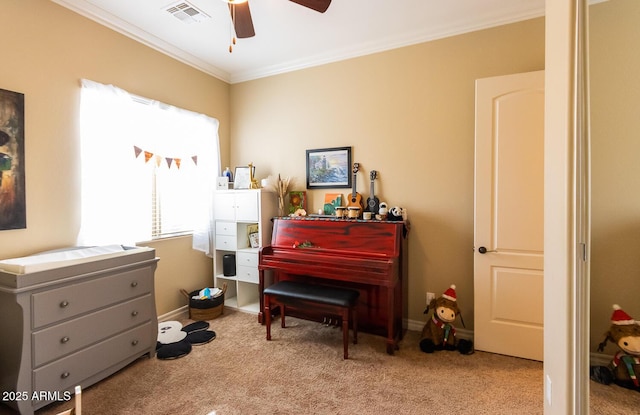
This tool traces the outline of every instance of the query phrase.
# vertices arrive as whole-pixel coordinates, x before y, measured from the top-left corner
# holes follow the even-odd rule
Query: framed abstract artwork
[[[0,230],[21,229],[26,228],[25,167],[25,135],[24,131],[25,119],[25,113],[24,94],[0,89]]]

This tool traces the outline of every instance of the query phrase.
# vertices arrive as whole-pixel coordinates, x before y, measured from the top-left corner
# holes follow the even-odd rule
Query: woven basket
[[[209,299],[193,299],[192,297],[199,294],[200,290],[193,291],[190,293],[183,289],[180,290],[189,302],[189,318],[196,321],[211,320],[223,314],[224,306],[224,301],[227,285],[225,281],[222,288],[222,295]]]

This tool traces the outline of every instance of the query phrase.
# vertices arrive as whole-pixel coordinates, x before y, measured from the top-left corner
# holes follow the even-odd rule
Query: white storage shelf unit
[[[276,194],[259,188],[250,190],[217,190],[215,196],[215,229],[214,282],[217,287],[221,287],[223,283],[227,281],[227,289],[225,297],[225,306],[255,313],[259,312],[258,265],[258,256],[260,247],[269,245],[271,240],[272,223],[271,219],[277,214]],[[235,255],[235,275],[224,275],[223,258],[229,254]],[[258,234],[252,247],[249,237],[249,231],[257,229]]]

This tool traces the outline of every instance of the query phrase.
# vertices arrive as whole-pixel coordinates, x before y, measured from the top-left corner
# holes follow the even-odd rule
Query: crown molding
[[[196,57],[170,44],[159,38],[128,23],[114,15],[106,11],[87,2],[82,2],[82,6],[79,5],[79,1],[75,0],[50,0],[64,7],[103,26],[107,27],[119,33],[181,62],[230,84],[231,79],[231,75],[227,72]]]
[[[289,61],[279,64],[231,74],[230,83],[238,83],[322,65],[400,48],[472,32],[489,28],[531,19],[544,16],[544,8],[534,8],[517,14],[489,16],[481,21],[474,20],[455,26],[445,26],[440,30],[436,32],[429,30],[404,36],[359,45],[301,59]]]

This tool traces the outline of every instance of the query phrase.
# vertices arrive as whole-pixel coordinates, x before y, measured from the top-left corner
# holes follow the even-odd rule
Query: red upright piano
[[[360,291],[357,327],[361,330],[386,337],[386,352],[392,355],[398,346],[398,342],[402,337],[402,321],[404,313],[404,303],[403,274],[405,270],[407,223],[399,221],[385,221],[303,217],[273,218],[273,229],[271,246],[261,248],[259,257],[260,310],[258,320],[263,323],[264,297],[262,293],[265,286],[280,280],[297,280],[306,282],[355,288]],[[307,310],[299,316],[306,318],[322,318],[313,314],[313,310]],[[266,275],[264,271],[273,271]]]

